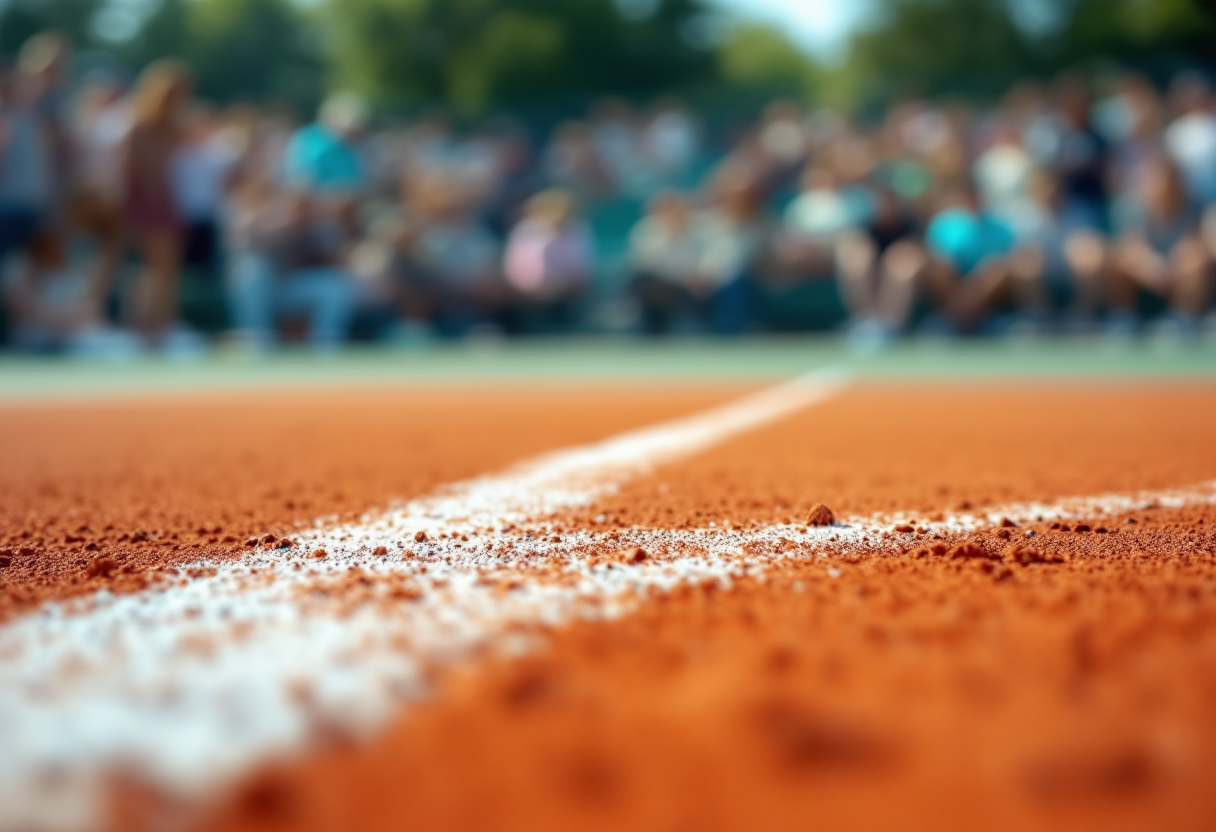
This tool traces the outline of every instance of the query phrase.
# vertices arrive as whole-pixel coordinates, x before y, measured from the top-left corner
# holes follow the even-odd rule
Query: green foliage
[[[290,0],[161,0],[133,39],[121,47],[121,53],[132,67],[137,69],[159,58],[174,57],[192,66],[199,95],[218,101],[284,101],[310,110],[319,99],[325,67],[311,27],[300,8]]]
[[[105,4],[105,0],[0,0],[0,54],[11,57],[29,37],[41,31],[56,30],[79,46],[87,46],[94,41],[93,22],[98,12]]]
[[[1067,69],[1097,61],[1147,69],[1209,65],[1216,50],[1216,3],[1211,0],[1052,0],[1055,25],[1048,31],[1029,32],[1018,24],[1012,9],[1021,0],[880,0],[875,23],[854,36],[847,64],[834,74],[834,85],[865,101],[883,101],[900,94],[991,96],[1028,77],[1049,77]]]
[[[714,64],[709,48],[692,43],[685,33],[703,12],[699,0],[658,0],[648,15],[628,17],[610,0],[331,0],[324,9],[337,73],[343,84],[378,101],[399,104],[428,100],[443,100],[464,111],[477,111],[491,104],[549,95],[617,93],[646,95],[713,78]]]
[[[879,23],[859,33],[853,40],[847,70],[866,96],[883,98],[906,93],[926,94],[959,93],[981,95],[997,93],[1013,80],[1041,67],[1041,58],[1028,35],[1012,20],[1006,0],[886,0]]]
[[[1209,63],[1216,52],[1216,3],[1205,0],[1069,0],[1069,14],[1060,38],[1061,61],[1072,63],[1097,59],[1120,59],[1125,62],[1137,63],[1165,54],[1191,59],[1198,63]]]
[[[718,46],[717,59],[722,78],[728,85],[787,95],[809,96],[818,84],[820,70],[812,58],[778,29],[764,26],[739,26]]]

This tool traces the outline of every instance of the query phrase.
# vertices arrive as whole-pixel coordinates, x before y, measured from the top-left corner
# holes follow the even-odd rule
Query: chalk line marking
[[[775,559],[851,549],[888,530],[896,516],[854,519],[846,526],[812,529],[781,525],[745,531],[727,529],[586,531],[555,536],[546,516],[591,502],[652,468],[825,399],[844,384],[837,376],[813,375],[709,412],[536,460],[495,476],[478,478],[347,527],[321,523],[299,535],[293,550],[257,550],[242,562],[185,566],[171,584],[130,596],[103,592],[88,600],[50,605],[0,628],[0,829],[90,829],[103,811],[108,776],[126,772],[182,800],[204,800],[264,760],[306,749],[324,731],[367,737],[427,691],[428,667],[460,660],[485,650],[519,652],[536,646],[526,631],[580,618],[610,618],[625,613],[647,595],[690,582],[716,581],[725,587],[742,575],[759,574]],[[958,532],[1006,515],[1015,521],[1126,510],[1155,503],[1167,506],[1216,501],[1216,483],[1190,489],[1040,505],[1011,506],[947,518],[931,527]],[[639,544],[655,556],[635,566],[591,562],[590,555]]]

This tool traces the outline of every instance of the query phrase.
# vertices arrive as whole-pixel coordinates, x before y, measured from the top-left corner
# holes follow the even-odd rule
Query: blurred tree
[[[44,30],[53,29],[63,34],[78,46],[87,46],[94,42],[95,36],[94,24],[98,13],[105,4],[107,0],[0,0],[0,54],[11,58],[29,37]]]
[[[556,94],[652,94],[712,79],[716,72],[710,43],[699,42],[696,29],[706,14],[699,0],[616,0],[332,0],[324,7],[337,73],[343,84],[376,100],[397,104],[423,100],[444,100],[465,111],[477,111],[492,103]]]
[[[1042,69],[1043,60],[1031,37],[1015,22],[1007,0],[884,0],[878,22],[854,36],[841,80],[862,97],[870,99],[909,93],[932,95],[948,93],[984,95],[997,93],[1013,80]]]
[[[185,61],[194,70],[197,89],[201,96],[218,101],[285,101],[297,107],[311,109],[320,97],[326,71],[322,51],[314,28],[305,11],[290,0],[160,0],[134,37],[118,48],[127,63],[136,71],[157,58],[172,57]]]
[[[1110,60],[1147,67],[1165,60],[1211,65],[1216,58],[1216,3],[1211,0],[1078,0],[1060,0],[1067,11],[1058,38],[1060,64],[1070,64],[1097,59]]]
[[[731,86],[776,94],[808,97],[818,85],[820,68],[812,58],[779,29],[765,26],[746,25],[733,29],[717,48],[717,60],[722,79]]]
[[[1184,66],[1209,65],[1216,59],[1216,0],[939,0],[877,0],[875,22],[854,35],[846,64],[833,72],[828,86],[862,101],[883,101],[905,93],[987,96],[1000,93],[1019,78],[1051,76],[1065,69],[1096,60],[1167,73]]]

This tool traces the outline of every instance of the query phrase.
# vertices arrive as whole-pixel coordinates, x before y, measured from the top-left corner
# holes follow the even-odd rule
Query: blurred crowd
[[[714,333],[845,327],[859,345],[879,346],[910,331],[956,334],[1099,332],[1125,339],[1150,326],[1182,339],[1210,329],[1216,241],[1216,96],[1201,75],[1179,75],[1163,88],[1140,76],[1070,77],[1015,88],[998,104],[982,108],[907,99],[869,120],[777,101],[747,124],[712,124],[679,101],[597,103],[584,118],[541,131],[505,116],[461,125],[441,113],[376,122],[360,100],[340,93],[326,100],[310,123],[281,107],[216,106],[194,96],[189,71],[172,61],[153,64],[134,81],[100,70],[77,79],[69,43],[49,33],[32,38],[0,73],[0,255],[3,340],[20,349],[120,356],[148,349],[190,353],[219,339],[258,351],[292,339],[328,351],[354,338],[377,341],[564,332]]]

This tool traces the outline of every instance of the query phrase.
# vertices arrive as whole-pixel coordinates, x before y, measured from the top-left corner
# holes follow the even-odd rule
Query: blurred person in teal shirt
[[[938,210],[925,231],[925,243],[931,262],[926,272],[926,287],[955,328],[964,332],[977,331],[987,322],[990,313],[1011,304],[1026,314],[1027,321],[1037,326],[1047,307],[1040,271],[1029,267],[1028,259],[1020,256],[1015,233],[1005,221],[982,209],[974,185],[968,181],[946,187]]]
[[[367,125],[368,111],[360,100],[348,94],[338,93],[327,99],[320,108],[317,121],[297,131],[287,146],[284,163],[284,176],[289,187],[323,193],[339,193],[356,194],[362,191],[367,181],[365,166],[359,151],[358,142]]]

